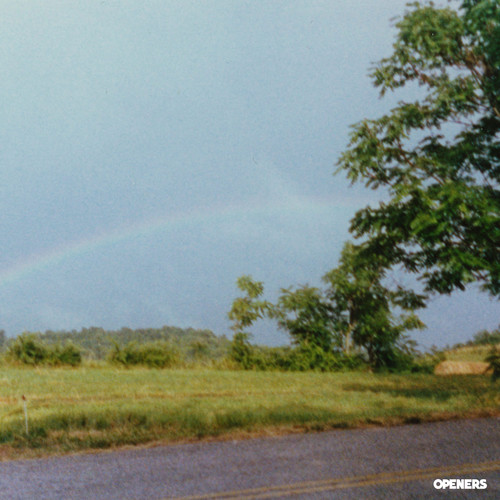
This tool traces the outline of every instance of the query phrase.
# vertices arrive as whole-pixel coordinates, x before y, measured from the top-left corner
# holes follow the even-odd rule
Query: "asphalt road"
[[[0,499],[72,499],[163,499],[167,498],[226,499],[302,498],[323,499],[404,499],[461,498],[500,499],[500,418],[490,418],[403,426],[390,428],[375,428],[295,435],[272,438],[165,446],[33,460],[0,463]],[[453,478],[486,479],[487,488],[470,490],[436,490],[433,485],[434,480]]]

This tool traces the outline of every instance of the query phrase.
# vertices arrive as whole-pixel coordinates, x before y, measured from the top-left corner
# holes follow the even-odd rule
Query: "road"
[[[306,499],[427,499],[447,497],[491,499],[500,497],[500,418],[488,418],[402,426],[389,428],[369,428],[246,440],[175,445],[31,460],[0,463],[0,499],[72,500],[85,499],[164,499],[168,498],[215,499],[285,498]],[[433,487],[434,480],[451,478],[486,479],[487,489],[442,491]]]

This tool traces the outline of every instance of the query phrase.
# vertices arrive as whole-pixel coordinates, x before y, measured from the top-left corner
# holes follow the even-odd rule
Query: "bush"
[[[319,345],[312,343],[304,343],[297,347],[276,347],[254,346],[249,343],[247,334],[237,334],[234,338],[230,353],[230,360],[241,368],[248,370],[260,370],[265,371],[270,370],[293,371],[318,371],[327,372],[359,369],[366,364],[360,355],[349,356],[338,352],[326,351]]]
[[[244,332],[239,332],[234,335],[234,337],[230,347],[229,358],[244,369],[250,369],[255,368],[256,359],[255,352],[255,348],[249,343],[249,334]]]
[[[80,348],[71,343],[69,343],[62,346],[59,344],[55,345],[50,351],[49,354],[52,359],[50,360],[49,364],[56,365],[63,365],[76,366],[80,365],[82,361],[82,357]]]
[[[153,368],[168,368],[180,364],[180,356],[176,350],[168,343],[163,341],[150,342],[139,345],[135,342],[131,342],[122,347],[115,342],[113,350],[109,353],[108,358],[110,362],[127,366],[141,365]]]
[[[311,371],[332,372],[339,371],[356,370],[367,364],[359,354],[349,355],[340,352],[330,351],[326,351],[316,344],[304,344],[292,350],[290,354],[291,360],[291,364],[290,369],[294,371]]]
[[[492,369],[492,381],[496,383],[496,380],[500,379],[500,349],[494,346],[492,346],[490,351],[488,355],[485,360],[489,365],[488,369]]]
[[[473,340],[468,342],[468,345],[495,345],[500,343],[500,327],[497,329],[492,331],[484,330],[478,332],[474,335]]]
[[[35,334],[30,334],[24,333],[9,344],[6,355],[7,359],[17,362],[29,365],[37,365],[47,362],[49,354],[47,346],[41,342]]]
[[[55,366],[64,365],[77,366],[81,363],[82,359],[80,348],[72,344],[49,346],[41,341],[37,335],[25,333],[16,338],[9,344],[6,355],[6,358],[14,362],[20,363],[33,366],[40,365],[46,365]]]
[[[342,368],[338,357],[331,352],[323,350],[321,347],[315,344],[305,344],[298,347],[291,352],[291,370],[296,371],[308,371],[312,370],[325,372],[326,371],[338,371]]]
[[[411,373],[420,373],[433,374],[437,365],[446,359],[446,353],[433,347],[430,353],[423,354],[415,357],[411,369]]]

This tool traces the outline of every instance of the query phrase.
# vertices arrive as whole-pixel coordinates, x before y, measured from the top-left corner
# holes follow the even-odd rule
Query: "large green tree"
[[[352,182],[360,181],[372,189],[382,188],[389,199],[375,207],[368,207],[357,212],[351,223],[351,233],[368,241],[366,255],[384,255],[387,266],[401,265],[409,271],[418,273],[429,291],[445,293],[464,288],[468,283],[477,282],[494,296],[500,295],[500,2],[496,0],[464,0],[457,9],[444,5],[414,3],[398,22],[393,54],[373,67],[372,79],[382,94],[407,86],[418,99],[402,102],[379,119],[367,119],[353,126],[350,144],[337,163]]]

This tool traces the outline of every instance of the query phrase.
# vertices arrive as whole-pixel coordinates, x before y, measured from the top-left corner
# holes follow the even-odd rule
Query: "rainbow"
[[[315,216],[325,216],[324,211],[335,211],[338,215],[338,210],[347,209],[351,212],[352,208],[347,204],[336,204],[331,201],[297,198],[292,200],[270,204],[213,207],[209,209],[203,208],[197,208],[189,211],[161,216],[120,227],[67,243],[42,253],[31,255],[22,259],[5,269],[0,271],[0,288],[19,281],[32,274],[57,265],[63,261],[89,253],[98,249],[138,237],[142,237],[169,230],[173,230],[188,224],[207,224],[219,221],[229,221],[252,217],[271,217],[282,214],[292,213]]]

